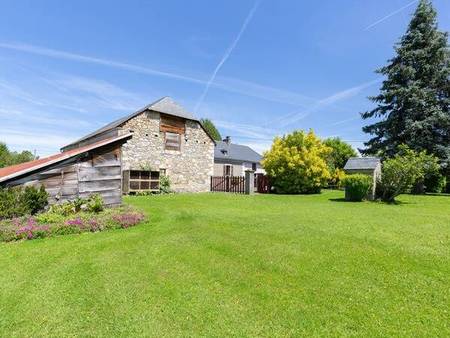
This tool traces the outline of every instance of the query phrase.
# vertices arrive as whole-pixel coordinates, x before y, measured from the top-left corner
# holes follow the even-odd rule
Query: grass
[[[402,196],[398,205],[342,202],[343,193],[327,191],[320,195],[298,196],[202,194],[127,198],[127,202],[146,212],[151,221],[130,229],[91,234],[73,235],[0,245],[0,335],[9,337],[68,336],[268,336],[429,336],[450,336],[450,196]]]

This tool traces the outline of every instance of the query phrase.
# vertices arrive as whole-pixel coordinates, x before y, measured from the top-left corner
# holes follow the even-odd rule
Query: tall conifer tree
[[[437,156],[441,161],[443,168],[450,169],[450,55],[448,43],[448,33],[438,31],[436,13],[430,1],[426,0],[420,0],[406,33],[395,47],[396,54],[387,65],[376,71],[386,77],[382,85],[379,95],[369,98],[378,105],[375,109],[362,114],[363,119],[376,119],[375,123],[365,126],[363,131],[374,136],[365,144],[366,148],[360,151],[364,154],[374,154],[386,157],[393,156],[397,151],[399,144],[405,144],[417,151],[425,150],[429,153]]]

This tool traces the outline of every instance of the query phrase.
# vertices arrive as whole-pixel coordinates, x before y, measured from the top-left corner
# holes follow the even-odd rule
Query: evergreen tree
[[[212,138],[217,141],[221,141],[222,139],[220,132],[218,130],[212,121],[209,119],[208,119],[205,118],[200,120],[201,123],[205,129]]]
[[[359,150],[364,154],[373,154],[385,157],[391,157],[396,154],[399,145],[405,144],[415,151],[425,151],[438,157],[441,161],[443,168],[450,168],[450,54],[448,46],[448,34],[438,30],[435,10],[429,0],[420,0],[406,33],[395,47],[396,54],[387,65],[376,71],[386,76],[381,88],[380,94],[369,99],[378,104],[376,108],[362,114],[363,119],[376,118],[378,121],[363,128],[364,132],[375,136],[365,144],[365,149]]]

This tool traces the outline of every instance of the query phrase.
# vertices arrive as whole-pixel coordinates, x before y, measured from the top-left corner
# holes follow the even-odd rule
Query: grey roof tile
[[[221,141],[217,141],[215,148],[214,157],[215,159],[220,160],[242,161],[245,162],[254,162],[258,163],[262,160],[262,156],[249,147],[244,145],[240,145],[231,143],[229,144],[225,142]]]
[[[171,98],[169,97],[164,97],[126,116],[116,120],[81,138],[76,141],[69,144],[63,147],[63,149],[72,145],[80,142],[113,129],[118,127],[125,122],[131,119],[147,110],[151,110],[159,112],[165,114],[183,118],[191,120],[198,121],[192,114],[188,112]]]

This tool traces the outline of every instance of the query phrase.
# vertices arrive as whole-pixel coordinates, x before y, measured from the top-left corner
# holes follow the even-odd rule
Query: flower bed
[[[86,232],[94,232],[112,229],[128,228],[136,225],[144,220],[144,215],[129,207],[117,207],[116,208],[105,209],[99,213],[80,211],[68,215],[64,215],[50,211],[33,216],[21,217],[0,221],[0,241],[4,241],[27,240],[67,234],[76,234]]]

